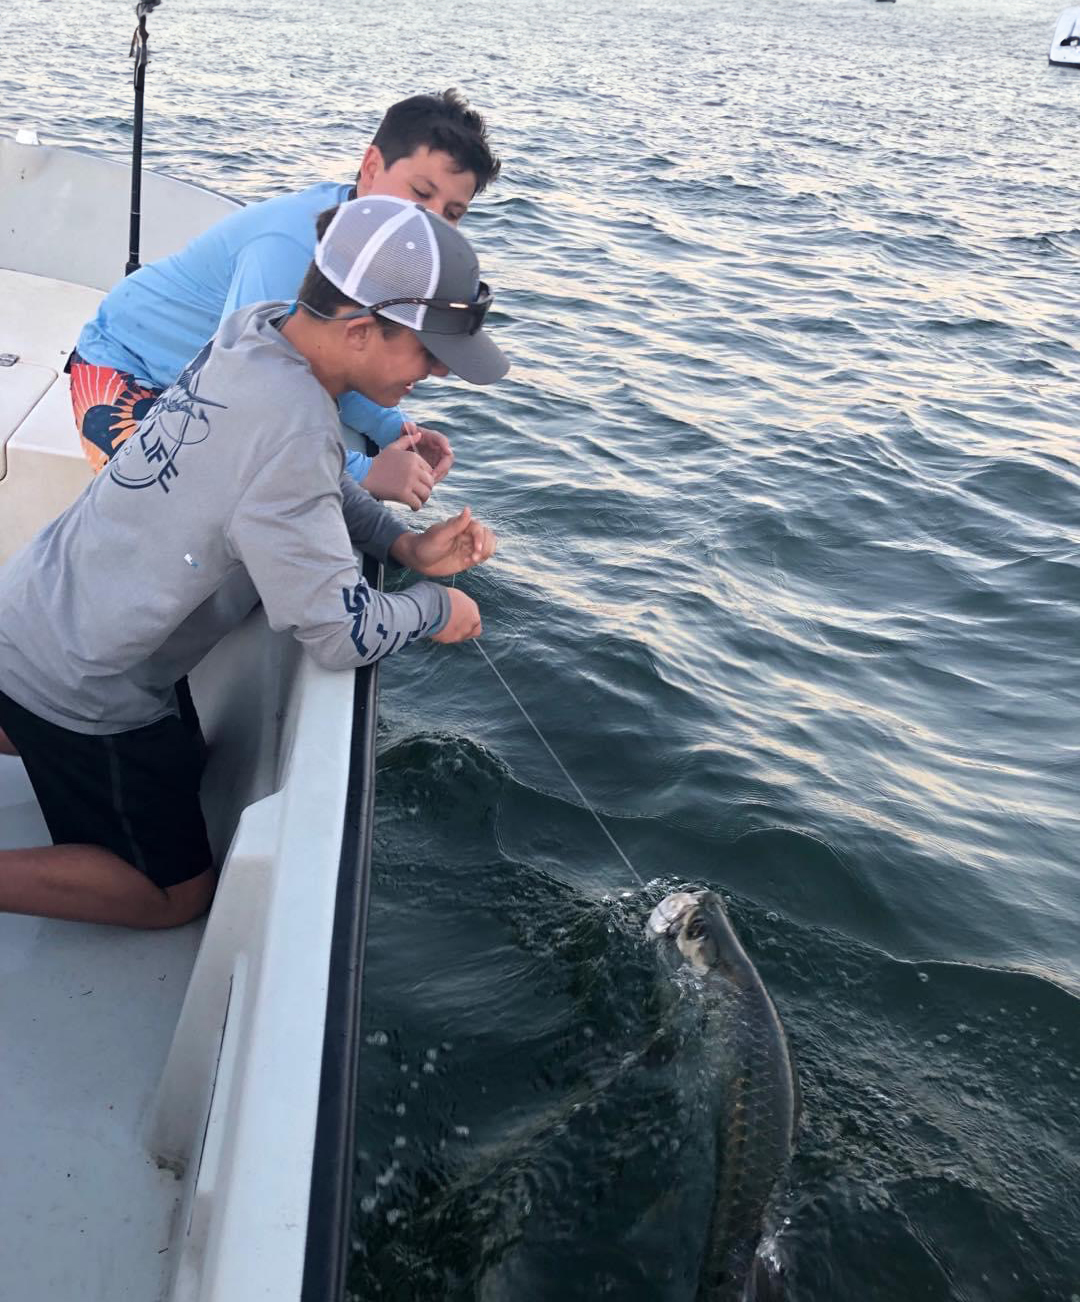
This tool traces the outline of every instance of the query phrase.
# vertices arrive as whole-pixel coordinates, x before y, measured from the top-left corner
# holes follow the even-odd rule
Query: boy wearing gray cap
[[[481,385],[505,375],[508,363],[481,327],[491,299],[469,245],[450,224],[412,203],[384,196],[352,200],[320,218],[320,239],[297,303],[260,303],[235,312],[160,398],[87,491],[0,572],[0,748],[21,754],[55,844],[48,848],[0,851],[0,910],[134,926],[170,926],[188,921],[208,908],[216,880],[198,799],[199,766],[196,740],[178,717],[175,684],[261,599],[271,628],[290,631],[324,667],[344,670],[373,662],[421,637],[456,643],[481,633],[479,611],[466,593],[424,580],[394,595],[369,589],[356,562],[353,546],[431,577],[450,575],[488,559],[496,540],[469,512],[413,534],[346,475],[336,397],[352,390],[392,406],[429,374],[455,374]]]

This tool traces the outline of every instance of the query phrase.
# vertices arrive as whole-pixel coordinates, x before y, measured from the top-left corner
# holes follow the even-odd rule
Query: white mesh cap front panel
[[[413,203],[384,196],[366,196],[342,204],[316,248],[315,262],[321,272],[345,295],[362,306],[390,299],[408,297],[434,297],[440,274],[438,245],[425,211]],[[381,315],[417,330],[422,328],[426,310],[423,306],[401,304],[384,310]]]

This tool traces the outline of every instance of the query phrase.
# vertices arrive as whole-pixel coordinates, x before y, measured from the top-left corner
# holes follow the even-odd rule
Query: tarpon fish
[[[658,940],[686,982],[690,999],[700,1000],[702,1051],[716,1110],[716,1169],[715,1195],[696,1297],[698,1302],[770,1302],[783,1296],[782,1268],[772,1240],[770,1217],[773,1202],[788,1167],[798,1120],[798,1082],[780,1017],[759,975],[742,946],[716,893],[678,892],[660,901],[648,920],[648,933]]]

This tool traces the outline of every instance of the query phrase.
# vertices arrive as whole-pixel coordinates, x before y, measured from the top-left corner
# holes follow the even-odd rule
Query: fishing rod
[[[134,109],[133,142],[131,177],[131,206],[129,236],[129,255],[124,274],[129,275],[140,267],[139,253],[141,210],[141,182],[145,72],[148,61],[148,34],[146,26],[146,17],[160,4],[161,0],[139,0],[135,7],[138,23],[132,38],[129,57],[135,59],[134,76],[135,104]]]

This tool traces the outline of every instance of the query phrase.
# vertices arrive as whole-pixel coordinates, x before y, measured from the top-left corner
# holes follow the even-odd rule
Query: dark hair
[[[438,95],[416,95],[394,104],[386,113],[371,142],[380,150],[386,168],[422,147],[449,153],[459,170],[472,172],[476,178],[476,193],[480,193],[500,175],[501,163],[489,146],[485,120],[456,89],[450,88]]]
[[[343,308],[353,309],[363,306],[344,294],[325,277],[313,260],[309,265],[297,295],[298,302],[303,306],[308,306],[316,312],[331,316]],[[336,206],[322,212],[316,220],[317,238],[321,240],[338,208]],[[378,314],[373,315],[384,336],[389,337],[405,327]]]

